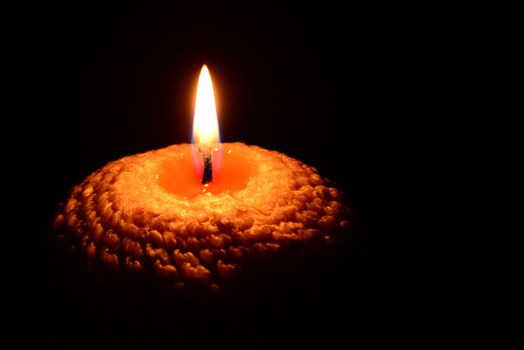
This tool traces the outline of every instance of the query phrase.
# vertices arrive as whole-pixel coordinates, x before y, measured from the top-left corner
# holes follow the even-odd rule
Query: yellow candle
[[[60,236],[74,248],[84,253],[90,263],[140,273],[150,271],[177,287],[198,284],[217,289],[244,269],[246,262],[286,253],[286,248],[291,246],[318,247],[329,245],[347,233],[350,222],[350,210],[343,205],[340,192],[327,180],[322,178],[315,169],[281,153],[239,143],[219,143],[215,109],[213,92],[205,91],[203,100],[201,86],[199,82],[195,115],[195,126],[200,125],[211,115],[216,121],[206,123],[214,126],[194,135],[196,145],[180,144],[123,158],[108,164],[95,172],[74,188],[70,197],[55,217],[55,226],[60,229]],[[204,156],[211,155],[213,173],[212,181],[202,182]],[[207,87],[212,89],[210,76]],[[213,106],[199,106],[199,102]],[[204,68],[201,78],[207,74]]]

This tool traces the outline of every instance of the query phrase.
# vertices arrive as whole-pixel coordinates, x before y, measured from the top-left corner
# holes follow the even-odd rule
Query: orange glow
[[[206,65],[203,65],[200,75],[198,83],[196,98],[193,126],[193,140],[196,150],[201,153],[213,153],[217,151],[219,147],[220,141],[218,124],[213,87],[211,77],[208,69]]]
[[[225,151],[222,158],[222,168],[219,176],[214,177],[213,181],[207,185],[200,184],[200,177],[196,176],[194,172],[188,170],[192,168],[192,152],[189,146],[184,152],[162,164],[159,174],[159,184],[167,191],[181,197],[190,199],[203,194],[209,193],[213,194],[228,193],[234,193],[243,189],[247,186],[249,178],[255,174],[255,164],[238,146],[234,152],[227,144],[224,144]]]

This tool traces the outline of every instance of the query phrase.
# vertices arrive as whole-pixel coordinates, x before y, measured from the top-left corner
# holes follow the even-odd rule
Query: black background
[[[108,162],[127,155],[190,141],[195,86],[202,63],[209,66],[214,82],[222,140],[226,142],[242,141],[282,152],[317,168],[322,175],[335,181],[346,194],[361,223],[358,234],[363,238],[349,275],[341,278],[351,280],[348,300],[338,294],[339,305],[330,304],[333,310],[322,313],[322,301],[316,300],[298,306],[305,310],[300,320],[291,318],[290,334],[259,326],[263,336],[248,336],[236,345],[249,348],[267,346],[286,336],[289,343],[348,345],[385,340],[400,326],[401,315],[391,315],[396,286],[387,285],[391,280],[382,215],[384,171],[395,171],[381,163],[386,145],[379,142],[379,117],[387,100],[384,95],[388,70],[385,38],[389,29],[375,9],[336,5],[280,5],[178,4],[114,5],[91,3],[79,5],[48,4],[33,7],[30,12],[30,55],[37,109],[28,120],[31,152],[39,162],[30,172],[34,197],[31,232],[27,237],[23,323],[36,344],[77,347],[87,340],[66,326],[75,312],[81,314],[86,303],[71,296],[61,303],[55,294],[63,285],[47,271],[45,247],[53,214],[72,186]],[[120,344],[121,339],[104,335],[98,339],[89,331],[93,343]],[[276,313],[264,320],[271,324],[283,316]],[[179,342],[184,335],[175,329],[172,334]],[[234,333],[236,328],[223,326],[224,333]],[[97,325],[96,318],[78,326]],[[141,338],[155,337],[152,330]],[[228,345],[217,340],[215,346]]]

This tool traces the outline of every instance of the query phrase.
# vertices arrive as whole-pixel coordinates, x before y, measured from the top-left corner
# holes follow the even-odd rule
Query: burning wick
[[[202,180],[202,184],[206,184],[212,181],[212,166],[211,155],[209,154],[205,154],[203,155],[204,161],[204,171]]]
[[[213,87],[211,77],[207,66],[203,65],[198,82],[193,127],[193,131],[194,145],[197,151],[203,155],[203,161],[204,169],[203,173],[202,184],[209,184],[212,180],[212,156],[218,149],[220,142],[218,124]]]
[[[202,184],[206,184],[211,182],[212,180],[212,156],[216,148],[207,146],[204,150],[200,146],[198,149],[199,152],[203,154],[204,168],[203,173]]]

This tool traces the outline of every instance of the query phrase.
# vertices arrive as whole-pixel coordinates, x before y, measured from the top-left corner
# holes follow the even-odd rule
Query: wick
[[[212,181],[212,168],[211,153],[205,153],[203,154],[204,162],[204,169],[202,181],[202,184],[206,184]]]

